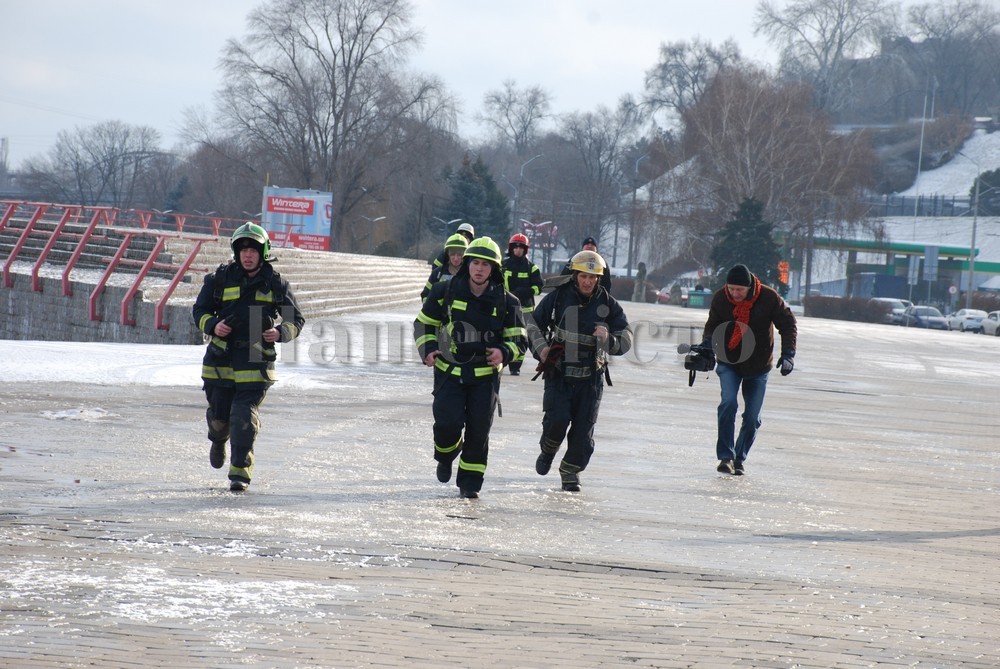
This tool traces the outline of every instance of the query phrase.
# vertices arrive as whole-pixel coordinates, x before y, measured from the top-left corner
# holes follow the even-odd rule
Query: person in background
[[[219,470],[225,463],[227,441],[231,447],[228,477],[232,492],[244,492],[251,481],[254,465],[254,445],[260,429],[259,408],[275,379],[276,343],[293,341],[302,330],[304,320],[288,283],[272,268],[268,233],[259,225],[247,222],[234,231],[230,241],[234,259],[206,276],[193,308],[194,321],[202,332],[210,337],[202,368],[203,387],[208,403],[206,417],[211,444],[209,456],[211,466]]]
[[[539,268],[526,257],[529,247],[529,240],[524,234],[516,233],[509,239],[507,250],[507,257],[503,260],[502,269],[506,289],[517,297],[520,302],[522,313],[526,321],[533,310],[535,297],[540,294],[544,285],[544,281]],[[509,367],[511,375],[519,375],[523,360],[523,356],[510,363]]]
[[[567,450],[559,466],[562,489],[571,492],[580,491],[579,474],[586,469],[594,451],[594,432],[606,379],[610,382],[607,366],[607,355],[623,355],[631,349],[633,334],[620,304],[599,284],[606,266],[602,257],[594,251],[585,250],[575,254],[570,263],[571,278],[546,295],[536,307],[527,326],[530,347],[544,370],[543,413],[540,452],[536,461],[536,473],[546,476],[563,441],[567,439]]]
[[[420,358],[425,365],[434,369],[433,412],[434,457],[437,462],[436,476],[443,484],[451,479],[453,462],[458,459],[456,483],[463,498],[476,499],[481,491],[487,466],[490,432],[498,400],[501,373],[503,366],[522,356],[525,348],[524,326],[517,298],[504,289],[500,267],[501,257],[499,246],[488,236],[473,240],[466,249],[462,270],[453,280],[433,285],[414,322],[414,339]],[[442,349],[439,333],[446,335],[446,347]]]
[[[464,254],[469,242],[464,235],[456,233],[445,242],[444,251],[448,258],[447,264],[433,268],[425,285],[420,295],[421,299],[426,299],[433,285],[439,282],[449,280],[458,273],[462,266]]]
[[[474,227],[469,223],[461,223],[458,227],[455,234],[459,234],[465,238],[467,243],[470,243],[475,237]],[[442,251],[439,255],[434,258],[431,263],[433,268],[442,267],[448,265],[448,255],[446,251]]]
[[[784,377],[793,372],[797,341],[797,322],[789,307],[776,291],[765,285],[743,264],[736,264],[727,274],[724,286],[713,295],[703,333],[702,347],[715,355],[717,364],[715,370],[721,384],[721,400],[717,410],[718,427],[716,453],[718,459],[717,472],[734,475],[744,475],[745,462],[761,425],[760,417],[769,373],[773,362],[774,328],[780,332],[781,352],[776,367]],[[735,437],[735,423],[741,389],[744,403],[740,433]]]
[[[611,296],[612,284],[612,278],[610,269],[605,260],[603,273],[600,278],[600,284]],[[588,236],[583,241],[581,250],[598,253],[597,247],[597,243],[594,237]],[[560,275],[570,275],[572,271],[571,267],[572,259],[566,263]]]

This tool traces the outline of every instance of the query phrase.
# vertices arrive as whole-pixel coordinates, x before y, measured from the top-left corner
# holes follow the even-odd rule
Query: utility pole
[[[634,239],[635,235],[636,205],[636,199],[638,184],[638,173],[639,163],[644,159],[648,158],[650,154],[644,154],[637,158],[634,164],[634,174],[630,223],[629,246],[628,252],[627,273],[628,277],[632,277],[632,271],[635,249]]]

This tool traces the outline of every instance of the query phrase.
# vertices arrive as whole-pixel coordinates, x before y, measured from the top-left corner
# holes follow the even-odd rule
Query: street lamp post
[[[545,154],[538,154],[525,161],[520,167],[518,185],[514,188],[515,192],[515,195],[512,214],[512,220],[518,220],[518,200],[523,182],[524,170],[527,165],[536,159],[543,156]]]
[[[644,154],[637,158],[634,164],[634,174],[631,215],[630,220],[630,229],[628,255],[627,270],[627,275],[631,278],[635,250],[634,243],[636,211],[636,197],[638,185],[638,173],[639,163],[644,159],[649,158],[649,154]]]
[[[362,215],[361,214],[361,218],[362,218],[369,222],[369,226],[368,237],[369,244],[368,255],[372,255],[373,251],[373,243],[374,227],[374,223],[385,219],[385,216],[381,216],[374,218],[375,219]]]
[[[441,223],[442,223],[445,229],[446,237],[449,236],[449,230],[451,225],[462,221],[462,218],[458,218],[446,221],[436,216],[432,216],[432,219],[436,220]]]
[[[972,229],[969,260],[969,277],[966,298],[966,309],[971,308],[971,301],[974,288],[975,278],[975,271],[976,241],[980,188],[980,184],[982,173],[982,169],[979,162],[959,151],[958,154],[971,161],[977,167],[977,174],[975,182],[974,200],[973,211],[974,215]]]

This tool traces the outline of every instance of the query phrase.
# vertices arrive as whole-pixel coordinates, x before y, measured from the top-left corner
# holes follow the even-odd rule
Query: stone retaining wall
[[[0,338],[18,340],[62,341],[167,344],[201,344],[204,338],[194,325],[190,305],[167,305],[163,316],[164,324],[169,324],[169,330],[155,329],[155,303],[142,301],[141,290],[132,298],[129,308],[129,317],[136,322],[135,326],[123,325],[120,321],[121,302],[128,291],[127,287],[107,285],[98,300],[97,313],[102,320],[92,321],[89,316],[89,298],[96,285],[75,281],[71,282],[73,295],[64,297],[60,278],[42,278],[42,292],[32,291],[31,276],[23,274],[14,274],[14,286],[10,289],[0,284]]]

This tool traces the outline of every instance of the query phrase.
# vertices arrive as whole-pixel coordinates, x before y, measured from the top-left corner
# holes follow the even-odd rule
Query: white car
[[[870,299],[869,303],[878,307],[884,309],[883,322],[888,324],[901,325],[903,314],[907,307],[912,305],[910,301],[894,298],[876,297]]]
[[[986,318],[981,321],[980,333],[995,336],[1000,336],[1000,311],[993,311],[988,314]]]
[[[981,323],[988,316],[985,311],[977,309],[960,309],[948,317],[948,329],[953,330],[978,332],[981,328]]]

